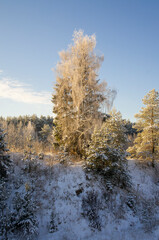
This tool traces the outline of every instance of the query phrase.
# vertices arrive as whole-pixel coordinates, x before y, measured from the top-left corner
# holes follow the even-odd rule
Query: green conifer
[[[131,157],[136,158],[140,160],[148,160],[152,162],[152,166],[154,166],[155,162],[155,160],[157,160],[159,156],[159,93],[154,89],[152,89],[144,98],[142,103],[146,106],[142,108],[139,113],[134,116],[137,118],[137,122],[133,127],[137,129],[138,133],[133,146],[128,148],[128,151],[131,155]]]
[[[9,172],[9,168],[11,164],[11,161],[9,155],[7,154],[8,150],[4,139],[6,134],[4,132],[2,128],[1,127],[0,125],[0,177],[6,177]]]

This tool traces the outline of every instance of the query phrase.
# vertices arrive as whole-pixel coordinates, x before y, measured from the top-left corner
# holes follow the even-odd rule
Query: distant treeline
[[[27,148],[27,146],[31,143],[36,152],[47,151],[52,151],[54,147],[53,128],[57,128],[53,122],[53,117],[49,116],[43,116],[37,117],[39,116],[35,115],[30,116],[26,115],[27,116],[12,117],[8,117],[6,118],[0,117],[0,123],[3,127],[7,133],[6,138],[6,140],[8,144],[9,149],[15,151],[22,151]],[[126,134],[128,135],[130,140],[131,140],[136,136],[137,132],[133,127],[134,124],[129,121],[125,120],[123,120],[123,126],[124,124],[126,130]],[[105,117],[104,121],[108,121],[106,119]]]
[[[0,122],[5,122],[7,125],[8,126],[11,124],[13,124],[15,128],[16,127],[19,125],[20,122],[22,125],[22,127],[26,127],[30,121],[34,128],[39,138],[41,134],[40,133],[44,125],[48,125],[51,129],[54,126],[53,121],[53,117],[49,116],[43,116],[43,115],[39,117],[35,114],[31,116],[26,115],[24,116],[12,117],[8,117],[6,118],[0,117]]]
[[[39,117],[35,115],[29,116],[25,115],[27,116],[12,117],[8,117],[6,118],[0,117],[0,123],[3,127],[7,133],[6,138],[8,145],[9,149],[12,150],[22,151],[23,150],[31,143],[35,149],[35,150],[39,152],[40,151],[50,150],[52,143],[53,139],[52,138],[52,130],[54,125],[53,122],[53,117],[47,116],[48,117],[44,116]]]

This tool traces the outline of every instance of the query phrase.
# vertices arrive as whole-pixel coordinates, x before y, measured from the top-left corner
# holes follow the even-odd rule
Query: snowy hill
[[[95,176],[90,173],[86,173],[83,169],[82,162],[74,163],[70,161],[66,164],[60,164],[58,161],[58,156],[49,159],[49,163],[38,160],[31,168],[30,172],[27,171],[26,162],[20,160],[19,155],[14,155],[14,161],[16,165],[14,169],[14,173],[10,178],[10,184],[9,191],[11,193],[7,201],[8,205],[12,210],[15,196],[17,191],[23,196],[30,191],[32,200],[36,207],[34,213],[38,223],[38,235],[27,239],[49,240],[53,239],[62,240],[66,239],[69,240],[111,240],[125,240],[130,239],[159,240],[159,188],[157,172],[152,168],[145,165],[138,164],[133,160],[129,160],[128,166],[132,180],[132,187],[130,191],[127,191],[114,186],[109,182],[105,181],[99,176]],[[18,235],[10,234],[8,239],[21,239]]]

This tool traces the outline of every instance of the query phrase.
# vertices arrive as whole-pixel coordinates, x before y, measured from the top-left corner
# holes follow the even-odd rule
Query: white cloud
[[[3,77],[3,78],[0,79],[0,98],[4,98],[14,100],[14,101],[27,103],[34,104],[51,104],[51,93],[49,92],[44,91],[38,92],[34,91],[30,86],[19,82],[20,81],[11,80],[13,79]]]
[[[3,72],[2,68],[1,70],[0,68],[0,74],[4,73]]]

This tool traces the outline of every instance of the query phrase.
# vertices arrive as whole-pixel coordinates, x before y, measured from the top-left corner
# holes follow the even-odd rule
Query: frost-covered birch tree
[[[142,160],[151,160],[152,164],[153,167],[155,162],[159,156],[159,93],[154,89],[152,89],[143,99],[143,104],[146,106],[142,108],[139,113],[134,116],[137,118],[137,121],[133,128],[136,128],[138,132],[136,139],[134,141],[134,146],[128,148],[128,150],[132,157]]]
[[[54,90],[52,101],[54,105],[53,110],[56,116],[54,123],[55,123],[56,127],[54,131],[54,135],[58,143],[63,145],[70,151],[78,153],[82,152],[83,145],[90,136],[93,128],[94,128],[95,122],[99,121],[100,109],[102,103],[107,100],[106,87],[107,84],[103,82],[99,82],[98,72],[100,67],[103,60],[103,56],[97,56],[94,50],[96,45],[96,39],[95,35],[89,36],[83,34],[83,31],[75,31],[73,37],[73,44],[69,46],[67,50],[60,52],[60,60],[57,65],[55,70],[56,74],[56,79],[55,92]]]

